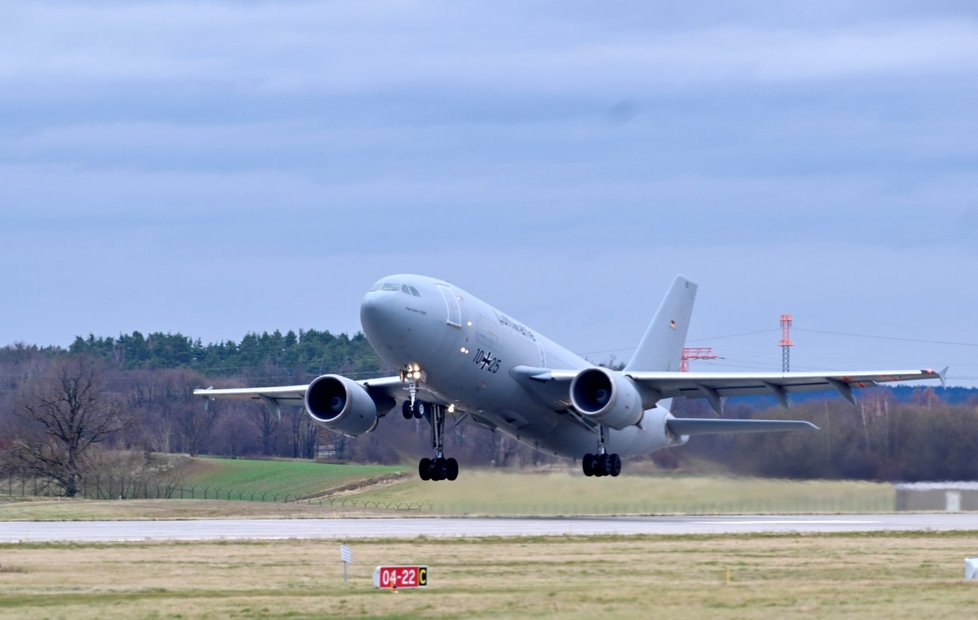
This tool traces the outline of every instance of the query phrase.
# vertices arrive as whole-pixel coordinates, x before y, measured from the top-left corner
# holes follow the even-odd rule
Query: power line
[[[978,343],[973,343],[949,341],[924,339],[890,336],[884,336],[831,331],[827,330],[817,330],[813,329],[793,328],[797,331],[820,334],[862,338],[883,340],[946,345],[978,348]]]
[[[770,333],[779,331],[779,329],[772,328],[746,332],[709,337],[704,337],[686,340],[687,343],[692,343],[719,340],[723,339],[747,336]],[[614,353],[628,351],[633,351],[637,348],[634,345],[629,347],[612,348],[586,352],[581,355],[594,355],[604,353]]]
[[[766,329],[725,335],[710,337],[705,337],[687,340],[688,343],[697,342],[710,341],[730,338],[755,335],[770,333],[780,331],[776,328]]]

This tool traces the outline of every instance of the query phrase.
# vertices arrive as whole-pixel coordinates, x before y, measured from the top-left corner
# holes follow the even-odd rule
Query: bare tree
[[[51,478],[70,498],[78,494],[80,481],[86,467],[86,455],[92,446],[104,441],[125,428],[126,422],[115,401],[106,393],[100,364],[85,356],[71,356],[55,361],[49,375],[38,379],[14,412],[20,422],[18,436],[12,443],[12,456],[23,472],[42,475]]]
[[[198,402],[184,406],[179,413],[178,422],[180,445],[183,451],[193,456],[206,452],[210,445],[216,423],[221,410],[219,405],[215,402],[209,402],[202,404]]]

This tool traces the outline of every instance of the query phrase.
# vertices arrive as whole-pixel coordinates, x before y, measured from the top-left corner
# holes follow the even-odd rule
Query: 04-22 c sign
[[[374,586],[381,589],[400,589],[423,588],[428,587],[428,567],[423,565],[414,565],[412,566],[379,566],[375,568],[373,578]]]

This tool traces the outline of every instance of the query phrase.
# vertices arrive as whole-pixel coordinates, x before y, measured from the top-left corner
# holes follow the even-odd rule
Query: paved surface
[[[922,530],[943,531],[978,531],[978,513],[924,514],[898,513],[863,515],[671,517],[462,518],[287,519],[134,521],[0,522],[0,543],[58,541],[218,540],[231,539],[337,539],[443,537],[593,535],[609,534],[626,535],[729,534],[760,533],[906,531]]]

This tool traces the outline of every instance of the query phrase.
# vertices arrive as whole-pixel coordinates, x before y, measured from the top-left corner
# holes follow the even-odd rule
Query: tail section
[[[667,294],[651,322],[636,351],[624,370],[629,371],[679,371],[690,319],[697,289],[697,285],[681,276],[676,276]]]

